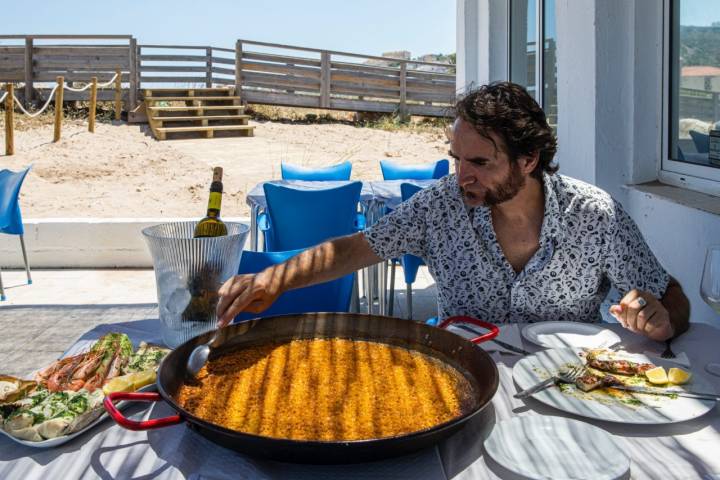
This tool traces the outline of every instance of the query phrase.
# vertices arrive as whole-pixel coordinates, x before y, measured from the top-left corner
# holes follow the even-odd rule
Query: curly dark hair
[[[469,91],[458,99],[454,107],[455,116],[471,124],[480,135],[494,142],[488,132],[493,132],[501,138],[505,145],[494,147],[504,150],[514,163],[519,157],[539,153],[538,165],[532,173],[533,178],[542,179],[542,173],[554,174],[558,169],[558,165],[552,163],[557,149],[557,139],[547,122],[545,114],[538,104],[522,86],[509,82],[495,82]]]

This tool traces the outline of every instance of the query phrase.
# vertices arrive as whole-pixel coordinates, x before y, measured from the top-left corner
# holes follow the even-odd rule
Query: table
[[[511,378],[512,365],[521,357],[496,353],[490,353],[499,365],[500,386],[490,405],[458,433],[436,446],[407,456],[364,464],[329,466],[296,465],[253,459],[218,446],[182,425],[149,432],[132,432],[106,421],[87,433],[56,449],[39,450],[26,447],[0,437],[0,478],[44,479],[49,478],[158,478],[164,479],[295,478],[321,479],[340,478],[366,479],[375,478],[441,479],[454,478],[459,480],[513,478],[512,474],[485,457],[482,444],[497,422],[519,415],[542,415],[570,416],[530,399],[523,401],[511,398],[517,390]],[[631,477],[639,479],[712,478],[720,473],[720,408],[716,406],[711,412],[695,420],[667,426],[625,426],[585,420],[615,435],[623,448],[632,458]],[[81,306],[53,310],[53,306],[2,309],[0,327],[23,325],[35,309],[33,329],[51,328],[71,317],[78,322],[97,321],[99,311],[104,323],[83,334],[80,340],[88,342],[109,331],[126,331],[135,343],[141,339],[159,341],[157,311],[151,316],[147,306],[130,307],[100,306],[94,309]],[[720,339],[720,330],[705,324],[693,324],[689,332],[673,343],[673,349],[687,353],[694,367],[699,369],[716,354]],[[619,324],[609,324],[621,337],[630,351],[661,350],[663,346],[626,332]],[[126,413],[136,419],[156,418],[171,413],[166,405],[156,404],[149,408],[140,404],[127,409]],[[0,340],[0,350],[12,354],[28,347],[4,336]],[[72,336],[57,328],[54,335],[57,341],[74,342]],[[524,343],[523,348],[536,352],[537,347]],[[720,379],[712,377],[716,389],[720,389]],[[520,329],[519,325],[510,325],[502,328]]]
[[[400,185],[405,182],[424,188],[436,183],[437,179],[427,180],[406,180],[377,181],[363,182],[360,197],[361,207],[366,217],[366,225],[370,226],[386,213],[386,208],[394,209],[402,202]],[[254,186],[246,196],[246,201],[251,210],[251,231],[250,248],[257,251],[260,247],[257,217],[267,206],[263,185],[268,182],[277,185],[289,186],[303,190],[314,190],[339,187],[353,182],[351,181],[317,181],[274,180],[267,182],[262,182]],[[363,275],[369,312],[372,313],[373,305],[372,297],[378,297],[378,313],[382,315],[386,314],[386,294],[384,286],[386,282],[386,268],[376,265],[364,270]],[[373,292],[372,296],[366,293]]]

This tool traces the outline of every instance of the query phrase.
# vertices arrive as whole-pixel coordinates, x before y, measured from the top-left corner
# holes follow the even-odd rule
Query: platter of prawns
[[[0,433],[19,443],[36,448],[48,448],[63,444],[82,434],[107,417],[102,404],[106,394],[115,391],[140,391],[153,388],[157,369],[161,360],[170,351],[162,347],[141,343],[136,350],[127,335],[119,333],[108,333],[92,344],[88,350],[66,355],[36,372],[31,379],[22,379],[0,374]]]

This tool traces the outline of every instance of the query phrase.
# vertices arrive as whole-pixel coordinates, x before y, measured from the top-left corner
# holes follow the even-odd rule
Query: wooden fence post
[[[5,106],[5,151],[7,156],[14,155],[14,85],[7,82],[6,87],[7,94]]]
[[[406,102],[407,92],[406,84],[407,62],[401,62],[400,71],[400,98],[399,113],[401,121],[407,120],[407,106]]]
[[[330,73],[330,53],[324,50],[321,54],[321,64],[320,87],[320,108],[329,108],[330,100],[330,82],[331,78]]]
[[[25,90],[25,100],[27,106],[33,101],[33,37],[26,37],[24,54],[25,64],[24,70]]]
[[[95,132],[95,119],[96,115],[97,95],[97,77],[91,77],[91,90],[89,118],[88,126],[88,130],[91,134]]]
[[[115,91],[114,103],[115,115],[115,120],[121,120],[122,96],[122,92],[121,88],[122,80],[122,73],[120,67],[116,68]],[[132,88],[132,81],[131,83],[131,90]],[[130,108],[127,110],[130,111]]]
[[[61,137],[61,126],[63,118],[63,104],[64,82],[64,76],[57,76],[57,83],[58,87],[55,93],[55,112],[54,133],[54,137],[53,142],[58,142]]]
[[[235,95],[239,97],[242,104],[242,97],[241,93],[242,85],[242,42],[239,40],[236,41],[235,54]]]
[[[206,65],[206,88],[212,88],[212,48],[206,48],[206,58],[207,56]]]
[[[137,102],[137,95],[139,87],[139,66],[141,61],[140,58],[140,49],[137,45],[137,41],[134,37],[130,39],[129,56],[129,93],[128,97],[129,105],[126,106],[129,113],[135,109]]]

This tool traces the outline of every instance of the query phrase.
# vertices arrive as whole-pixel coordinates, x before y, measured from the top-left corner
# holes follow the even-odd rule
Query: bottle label
[[[221,209],[221,205],[222,195],[220,192],[210,192],[209,200],[208,205],[208,210],[212,209],[220,211],[219,210]]]

